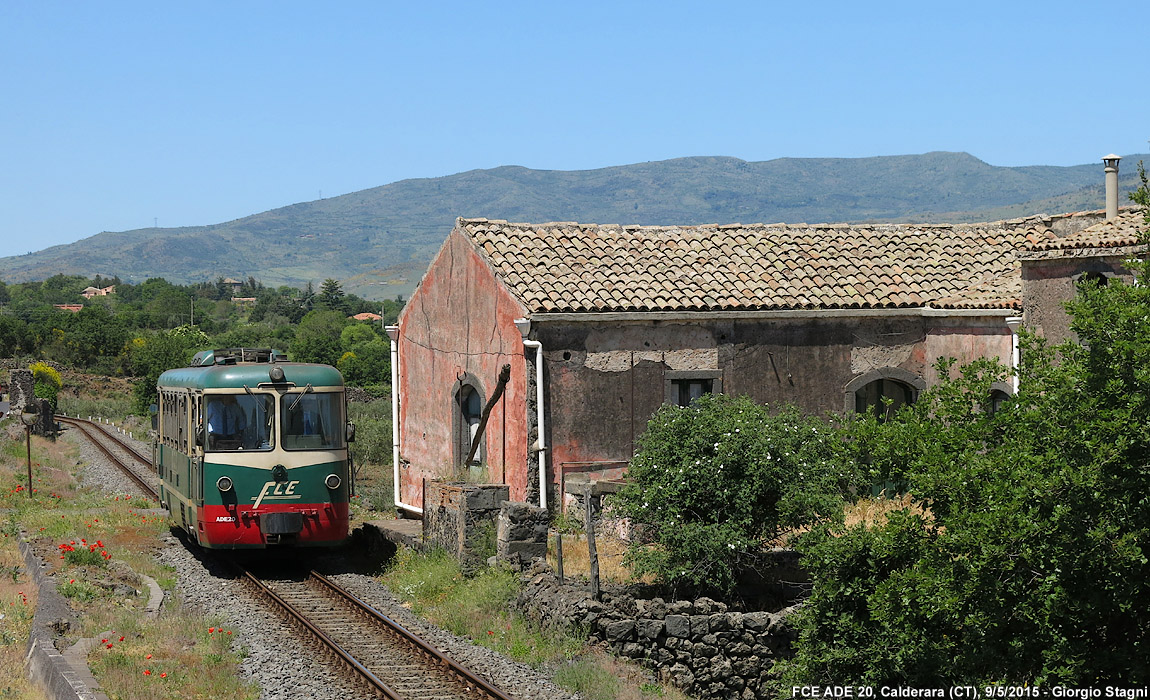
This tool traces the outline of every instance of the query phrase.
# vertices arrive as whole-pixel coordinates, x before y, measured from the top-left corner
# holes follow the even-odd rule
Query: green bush
[[[56,410],[58,394],[63,385],[59,372],[44,362],[35,362],[30,366],[33,376],[33,383],[34,395],[38,398],[47,399],[54,410]]]
[[[385,398],[364,403],[354,402],[348,404],[349,420],[356,425],[356,439],[350,446],[353,457],[357,462],[364,462],[381,465],[390,465],[392,460],[392,427],[390,399]]]
[[[802,415],[792,406],[775,415],[746,397],[707,395],[695,400],[688,408],[666,405],[653,416],[628,471],[630,483],[616,500],[623,513],[650,534],[651,542],[636,541],[629,549],[626,560],[637,575],[654,574],[663,582],[729,591],[734,587],[740,570],[752,564],[785,530],[801,527],[836,511],[841,501],[837,491],[857,480],[840,455],[847,447],[835,436],[833,426],[817,418]]]
[[[861,422],[850,433],[877,476],[901,479],[920,508],[896,512],[878,525],[817,526],[800,546],[815,587],[800,616],[797,654],[784,673],[779,691],[803,684],[940,687],[975,682],[1083,687],[1146,685],[1150,679],[1144,651],[1150,644],[1150,552],[1150,431],[1150,280],[1145,263],[1129,262],[1139,275],[1139,285],[1085,283],[1068,307],[1079,342],[1048,349],[1041,339],[1024,333],[1019,393],[997,412],[988,406],[989,386],[1005,372],[984,360],[955,372],[952,363],[940,363],[939,374],[947,378],[888,423]]]

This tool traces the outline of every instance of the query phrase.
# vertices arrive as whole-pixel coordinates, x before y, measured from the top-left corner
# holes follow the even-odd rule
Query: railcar
[[[343,378],[335,368],[325,365],[287,362],[282,352],[244,348],[201,351],[188,366],[160,374],[154,423],[153,464],[161,479],[161,500],[179,526],[201,547],[217,549],[261,549],[273,547],[322,547],[340,545],[348,536],[348,504],[351,491],[348,444],[354,437],[354,426],[348,422]]]

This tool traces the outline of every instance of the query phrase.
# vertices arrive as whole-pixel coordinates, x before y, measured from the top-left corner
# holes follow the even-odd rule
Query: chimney
[[[1108,221],[1117,217],[1118,213],[1118,164],[1121,156],[1111,154],[1103,157],[1105,168],[1105,219]]]

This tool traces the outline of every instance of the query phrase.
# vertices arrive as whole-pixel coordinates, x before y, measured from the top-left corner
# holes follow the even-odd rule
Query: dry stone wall
[[[542,625],[586,630],[593,640],[606,644],[614,654],[640,662],[686,692],[701,698],[740,698],[744,700],[772,697],[765,689],[776,661],[790,656],[796,633],[786,621],[797,605],[775,612],[740,612],[730,610],[726,604],[706,598],[669,602],[660,598],[638,599],[624,592],[605,592],[602,602],[593,600],[586,586],[564,585],[543,565],[538,564],[529,571],[515,604],[528,618]]]

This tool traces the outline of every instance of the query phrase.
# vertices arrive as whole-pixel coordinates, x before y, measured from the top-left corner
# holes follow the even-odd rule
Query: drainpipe
[[[1012,383],[1013,391],[1017,393],[1019,386],[1019,378],[1018,374],[1020,362],[1019,330],[1023,319],[1021,316],[1006,317],[1005,322],[1011,330],[1012,336],[1011,366],[1012,372]]]
[[[546,453],[543,390],[543,347],[540,341],[528,340],[531,323],[529,319],[524,318],[513,321],[523,337],[523,344],[525,348],[533,348],[536,352],[535,366],[536,374],[537,430],[539,436],[533,448],[537,452],[538,464],[539,498],[539,507],[547,509],[546,486]]]
[[[422,508],[406,504],[401,501],[399,456],[400,446],[400,403],[398,378],[399,356],[399,326],[385,326],[385,330],[390,340],[392,399],[392,434],[393,480],[394,505],[398,508],[410,511],[422,515]]]
[[[1117,217],[1118,213],[1118,177],[1120,156],[1113,154],[1103,157],[1105,177],[1105,220],[1109,221]]]

